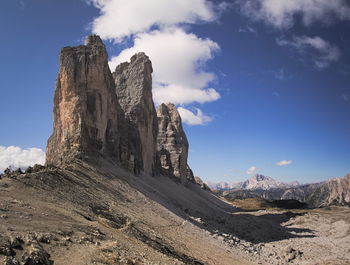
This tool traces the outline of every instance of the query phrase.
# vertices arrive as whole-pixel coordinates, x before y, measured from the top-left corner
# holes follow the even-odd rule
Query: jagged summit
[[[259,174],[255,174],[257,175],[253,175],[250,179],[250,180],[263,181],[268,180],[272,180],[272,178],[270,177]]]
[[[284,183],[277,181],[270,177],[259,174],[253,176],[252,177],[243,183],[242,188],[245,189],[258,189],[267,190],[273,188],[275,188],[286,185]]]
[[[104,46],[102,39],[97,35],[90,35],[86,38],[85,43],[85,45],[88,46],[95,45],[99,45]]]
[[[125,62],[118,65],[112,75],[108,63],[108,56],[104,45],[100,37],[96,35],[92,35],[86,38],[85,45],[74,47],[66,47],[61,50],[59,72],[56,84],[54,100],[54,122],[53,135],[48,139],[46,164],[59,166],[75,159],[92,161],[100,157],[110,160],[135,174],[157,175],[161,173],[165,175],[177,177],[183,182],[190,180],[194,182],[192,171],[187,165],[188,149],[188,142],[182,126],[181,118],[174,104],[161,104],[157,113],[155,109],[152,94],[152,64],[148,56],[142,52],[138,53],[131,57],[130,62]]]

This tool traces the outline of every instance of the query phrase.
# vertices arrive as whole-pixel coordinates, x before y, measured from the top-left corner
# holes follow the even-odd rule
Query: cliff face
[[[53,133],[48,141],[46,155],[46,164],[59,166],[75,159],[90,160],[99,157],[105,158],[136,174],[143,173],[150,175],[162,174],[179,178],[181,182],[194,181],[192,170],[187,166],[188,148],[188,142],[182,127],[180,116],[174,104],[162,104],[156,113],[152,97],[152,63],[144,53],[139,53],[133,56],[130,61],[120,64],[112,75],[108,65],[108,56],[104,45],[98,36],[89,36],[86,45],[75,47],[66,47],[62,49],[60,57],[60,67],[56,85],[54,100],[54,124]]]
[[[174,104],[169,103],[167,104],[162,104],[157,108],[158,124],[158,133],[157,148],[159,156],[162,174],[167,175],[172,175],[180,179],[181,183],[185,183],[187,180],[194,181],[193,174],[187,163],[189,144],[183,129],[181,118]]]
[[[128,125],[128,130],[130,150],[135,158],[135,172],[143,171],[147,174],[155,175],[158,171],[156,149],[156,144],[158,129],[156,112],[154,106],[152,95],[152,64],[148,57],[143,53],[138,53],[132,57],[130,62],[123,63],[118,66],[113,74],[116,87],[116,92],[120,105],[124,112]]]
[[[350,174],[349,174],[343,178],[337,178],[330,181],[328,183],[329,190],[328,203],[331,204],[335,201],[335,204],[347,205],[350,205]]]
[[[54,102],[54,124],[53,133],[48,141],[46,155],[46,160],[47,164],[58,165],[76,158],[83,159],[99,154],[108,156],[120,163],[122,147],[121,139],[123,134],[121,109],[116,98],[114,81],[108,65],[108,56],[104,45],[98,36],[89,36],[86,45],[75,47],[66,47],[61,50],[60,61],[60,67],[55,89]]]
[[[278,191],[277,193],[272,196],[269,193],[269,198],[278,196],[281,199],[294,199],[302,201],[307,203],[311,207],[319,207],[335,205],[342,205],[340,206],[350,205],[350,175],[348,175],[343,178],[337,178],[326,181],[319,183],[310,184],[288,189]]]

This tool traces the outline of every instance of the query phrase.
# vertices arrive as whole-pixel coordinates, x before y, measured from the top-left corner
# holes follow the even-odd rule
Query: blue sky
[[[0,118],[0,169],[7,163],[24,166],[30,156],[43,155],[37,150],[33,153],[29,148],[36,147],[44,150],[52,129],[52,106],[54,85],[58,69],[58,54],[62,47],[82,44],[86,35],[92,32],[100,34],[105,40],[110,57],[112,67],[139,50],[145,50],[154,62],[154,91],[156,104],[165,101],[173,101],[180,107],[190,144],[190,165],[196,174],[209,181],[236,181],[248,178],[250,173],[261,173],[284,181],[317,182],[331,177],[342,176],[350,171],[350,68],[349,51],[350,7],[346,1],[337,0],[333,1],[319,0],[313,5],[306,5],[312,0],[273,0],[219,1],[194,0],[190,1],[153,0],[148,2],[152,8],[142,6],[137,10],[141,0],[115,0],[111,1],[95,0],[89,4],[82,0],[2,0],[0,4],[0,24],[2,28],[0,73],[1,91]],[[15,152],[8,146],[17,146],[23,149]],[[279,166],[275,164],[284,160],[287,165]],[[128,1],[136,6],[127,7]]]

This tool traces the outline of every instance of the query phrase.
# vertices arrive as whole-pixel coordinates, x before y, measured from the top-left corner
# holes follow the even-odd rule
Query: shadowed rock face
[[[138,53],[133,56],[130,62],[123,63],[117,66],[113,76],[116,87],[116,92],[120,105],[124,112],[128,125],[129,144],[131,152],[135,158],[135,173],[142,171],[148,174],[155,175],[158,171],[156,151],[156,145],[158,129],[157,121],[157,117],[152,97],[152,73],[153,71],[151,62],[147,56],[143,53]]]
[[[188,152],[189,146],[188,141],[182,126],[181,118],[174,104],[169,103],[165,104],[161,104],[157,109],[158,123],[158,133],[157,148],[160,161],[162,174],[167,175],[172,175],[180,179],[181,183],[185,183],[187,180],[194,181],[194,179],[192,171],[187,164]]]
[[[75,47],[66,47],[61,50],[60,61],[60,67],[55,89],[54,104],[54,124],[53,133],[48,141],[46,153],[46,162],[50,165],[58,165],[76,158],[83,159],[99,154],[107,156],[113,159],[117,162],[122,162],[121,153],[128,153],[121,141],[121,138],[124,133],[122,112],[116,97],[114,81],[107,62],[108,56],[104,45],[98,36],[91,36],[87,38],[86,45]]]

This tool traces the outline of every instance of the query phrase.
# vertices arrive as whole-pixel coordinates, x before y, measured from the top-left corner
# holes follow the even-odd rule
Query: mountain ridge
[[[274,179],[271,177],[265,176],[261,174],[257,174],[244,181],[238,182],[230,182],[232,183],[224,182],[215,183],[211,182],[206,182],[207,184],[211,189],[224,191],[223,190],[237,189],[258,190],[256,189],[266,190],[278,188],[284,188],[300,186],[300,183],[296,181],[290,182],[284,182],[278,181]]]
[[[309,207],[324,207],[333,205],[346,206],[350,206],[350,173],[342,178],[338,177],[317,183],[299,185],[292,187],[278,187],[267,189],[238,189],[222,190],[222,194],[225,198],[232,199],[240,199],[260,197],[261,198],[271,200],[296,200],[307,203]]]

